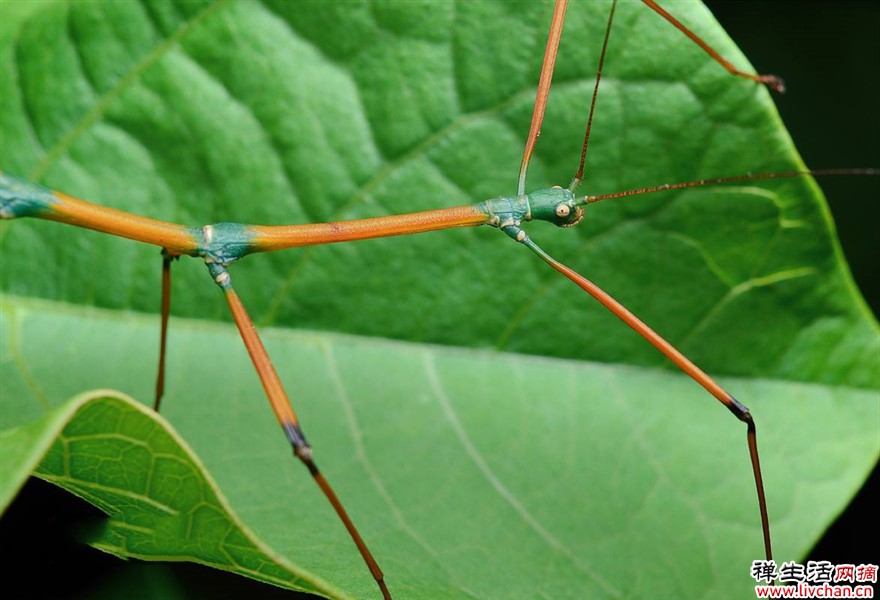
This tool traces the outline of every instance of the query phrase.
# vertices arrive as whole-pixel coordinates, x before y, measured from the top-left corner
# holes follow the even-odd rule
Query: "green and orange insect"
[[[303,225],[252,225],[224,222],[198,227],[180,225],[100,206],[49,189],[8,174],[0,174],[0,214],[5,220],[27,217],[60,222],[158,246],[163,252],[162,326],[160,360],[155,399],[157,410],[164,392],[166,331],[170,309],[171,284],[170,271],[172,260],[185,255],[203,258],[215,283],[220,286],[273,411],[296,457],[303,462],[351,536],[384,598],[391,598],[384,574],[333,489],[317,466],[312,451],[277,373],[247,311],[233,287],[228,267],[249,254],[482,225],[495,226],[584,290],[656,348],[747,425],[747,442],[758,501],[764,556],[772,558],[770,525],[751,411],[667,341],[595,284],[550,256],[530,238],[522,226],[532,220],[542,220],[564,228],[576,225],[585,217],[585,206],[602,200],[715,185],[801,177],[811,174],[861,173],[876,174],[873,170],[821,171],[800,170],[730,176],[637,188],[626,191],[577,197],[576,190],[581,183],[599,87],[597,78],[578,170],[568,188],[553,187],[525,193],[526,174],[542,123],[567,4],[560,0],[554,11],[531,124],[521,163],[518,195],[500,197],[458,207]],[[776,76],[744,74],[654,2],[644,2],[671,22],[730,72],[781,91],[782,83]],[[599,67],[601,75],[616,2],[611,5]]]

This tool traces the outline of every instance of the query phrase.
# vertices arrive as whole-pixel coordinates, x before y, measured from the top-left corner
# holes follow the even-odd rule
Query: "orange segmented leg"
[[[717,62],[723,66],[727,71],[734,75],[765,84],[770,88],[779,93],[783,93],[786,89],[783,80],[777,76],[768,74],[764,75],[745,72],[738,69],[731,63],[724,58],[716,51],[692,31],[652,0],[642,0],[645,4],[669,22],[683,33],[699,46],[710,56]]]
[[[764,489],[757,446],[755,425],[748,408],[727,392],[707,374],[698,367],[679,351],[621,304],[599,287],[581,275],[551,257],[533,242],[521,229],[520,234],[515,238],[537,254],[541,259],[575,283],[638,333],[723,404],[740,420],[747,424],[747,440],[759,504],[766,558],[772,561],[770,530]]]
[[[389,600],[391,596],[384,581],[384,575],[334,491],[313,460],[312,449],[304,437],[297,418],[275,369],[250,317],[232,286],[231,278],[225,266],[216,262],[208,262],[208,268],[214,280],[223,291],[237,327],[257,372],[275,415],[293,449],[293,453],[305,466],[336,512],[362,556],[385,599]]]

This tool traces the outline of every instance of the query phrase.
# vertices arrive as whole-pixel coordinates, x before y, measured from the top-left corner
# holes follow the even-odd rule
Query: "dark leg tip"
[[[761,82],[767,85],[771,89],[775,92],[781,94],[786,91],[786,87],[783,79],[777,76],[773,75],[764,75],[760,77]]]
[[[753,420],[748,408],[734,397],[728,394],[728,402],[726,405],[731,412],[741,421],[753,426]]]

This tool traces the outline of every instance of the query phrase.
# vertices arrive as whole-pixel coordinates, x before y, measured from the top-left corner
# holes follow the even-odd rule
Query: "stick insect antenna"
[[[586,157],[597,100],[599,87],[602,75],[606,52],[617,4],[617,0],[614,0],[610,11],[602,46],[595,81],[583,143],[579,166],[577,171],[569,186],[569,190],[573,191],[582,183]]]
[[[559,43],[561,36],[568,0],[556,0],[553,13],[542,65],[529,132],[524,150],[520,169],[517,195],[521,196],[525,194],[525,186],[528,167],[535,144],[540,133],[551,85]]]
[[[795,178],[806,176],[841,176],[858,175],[875,176],[880,175],[880,169],[874,168],[855,168],[853,169],[822,169],[750,174],[714,178],[639,188],[593,196],[586,196],[577,201],[581,204],[589,204],[608,199],[628,197],[651,193],[724,184],[775,179]]]
[[[223,291],[235,322],[256,370],[276,417],[293,449],[294,455],[305,465],[312,477],[334,509],[356,546],[377,584],[385,600],[390,600],[391,596],[385,583],[383,573],[332,487],[320,471],[314,461],[311,447],[306,440],[300,427],[299,422],[277,373],[249,315],[239,297],[233,288],[230,276],[225,266],[218,262],[207,262],[208,268],[214,281]]]

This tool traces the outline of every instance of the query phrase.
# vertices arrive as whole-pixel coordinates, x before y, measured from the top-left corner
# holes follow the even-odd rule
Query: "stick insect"
[[[577,590],[594,592],[594,595],[615,596],[623,593],[619,579],[632,579],[634,565],[604,564],[600,574],[595,565],[602,563],[603,545],[606,550],[617,544],[641,542],[615,542],[615,535],[589,525],[570,539],[559,527],[567,528],[568,524],[549,527],[543,524],[557,508],[548,510],[532,503],[544,504],[553,498],[577,513],[601,471],[587,461],[604,462],[607,468],[609,459],[576,454],[577,438],[629,430],[627,450],[609,457],[622,477],[646,456],[660,450],[644,440],[652,440],[655,434],[662,439],[669,423],[686,420],[681,412],[678,419],[672,402],[651,414],[652,404],[645,396],[645,388],[669,385],[670,394],[687,398],[691,388],[677,376],[655,371],[661,363],[648,350],[632,350],[636,346],[636,338],[613,341],[623,335],[623,329],[604,329],[599,312],[583,308],[584,301],[532,263],[509,255],[516,254],[508,249],[489,249],[481,233],[477,236],[458,230],[444,240],[432,234],[425,241],[392,242],[381,248],[373,242],[361,255],[344,246],[305,252],[293,269],[279,257],[266,257],[268,264],[262,270],[245,271],[246,262],[234,274],[237,285],[242,291],[278,276],[275,271],[285,273],[282,281],[252,310],[261,324],[276,324],[310,315],[309,327],[327,329],[330,324],[346,324],[337,328],[368,336],[379,335],[458,345],[462,339],[475,334],[476,345],[494,345],[507,350],[548,353],[555,356],[572,356],[614,364],[618,362],[632,362],[634,369],[614,376],[600,369],[592,373],[606,384],[587,384],[590,388],[575,395],[564,392],[575,384],[584,385],[574,366],[552,366],[525,362],[503,370],[493,357],[477,354],[453,370],[440,350],[430,349],[415,353],[417,360],[412,361],[412,351],[394,352],[383,356],[383,347],[352,354],[352,341],[324,341],[316,343],[318,356],[328,376],[325,384],[299,384],[316,386],[316,398],[323,386],[326,397],[334,398],[336,415],[342,419],[327,427],[326,437],[319,443],[309,427],[312,441],[323,453],[333,444],[333,435],[348,437],[348,464],[359,465],[359,482],[340,483],[345,486],[344,496],[356,496],[366,480],[367,488],[372,481],[372,500],[365,503],[378,514],[391,508],[392,517],[384,524],[371,525],[371,537],[381,537],[381,531],[399,531],[403,540],[378,543],[387,553],[390,546],[401,548],[401,553],[418,552],[443,576],[438,589],[457,589],[480,596],[479,582],[476,589],[461,564],[452,569],[444,566],[442,544],[435,548],[436,540],[446,538],[436,526],[425,525],[431,536],[411,526],[413,510],[433,515],[447,511],[459,516],[457,528],[465,529],[477,525],[467,514],[467,505],[459,500],[458,493],[481,487],[500,498],[501,510],[509,512],[527,536],[537,540],[536,547],[555,555],[563,566],[555,566],[551,559],[542,568],[572,572],[562,577],[550,573],[551,582],[542,582],[541,590],[553,590],[555,586],[575,581]],[[220,30],[232,49],[248,42],[262,59],[247,65],[232,65],[231,77],[243,87],[237,89],[227,81],[219,89],[209,86],[202,90],[198,84],[192,88],[213,98],[228,91],[232,99],[241,97],[243,106],[249,106],[258,142],[241,138],[248,133],[231,130],[226,121],[232,115],[218,112],[199,122],[198,114],[164,114],[196,137],[208,133],[206,125],[217,126],[230,140],[210,139],[233,147],[248,147],[242,163],[259,171],[259,148],[274,156],[275,176],[247,178],[248,185],[234,177],[221,185],[220,195],[238,199],[221,218],[238,219],[238,214],[267,211],[258,217],[241,217],[241,221],[275,220],[276,210],[286,215],[277,219],[277,223],[295,220],[290,211],[302,211],[304,221],[330,220],[334,214],[349,217],[394,213],[435,206],[437,201],[424,196],[437,194],[483,198],[497,194],[497,189],[482,191],[496,182],[496,172],[502,168],[490,165],[486,156],[496,150],[492,145],[469,151],[471,146],[491,133],[506,143],[516,136],[507,134],[508,120],[519,122],[532,101],[525,89],[530,79],[523,74],[512,79],[500,64],[466,64],[464,68],[473,71],[473,82],[469,88],[456,90],[460,98],[438,98],[434,90],[425,88],[425,77],[434,73],[406,69],[407,54],[394,45],[374,51],[387,61],[396,57],[402,64],[394,66],[415,77],[403,77],[392,69],[387,83],[390,89],[370,92],[362,100],[361,121],[350,116],[359,114],[356,106],[337,105],[309,89],[308,98],[319,98],[315,106],[306,101],[297,85],[315,84],[315,73],[301,73],[302,81],[289,81],[289,87],[282,86],[290,103],[276,106],[261,106],[258,100],[250,98],[247,86],[255,82],[248,75],[270,74],[293,56],[310,59],[325,69],[329,84],[344,86],[352,82],[337,74],[335,66],[355,57],[366,63],[342,72],[354,77],[369,73],[369,61],[379,58],[364,48],[347,48],[341,32],[330,31],[333,42],[342,44],[330,48],[309,35],[313,32],[307,15],[284,13],[284,7],[269,5],[254,13],[245,5],[210,6],[185,22],[195,24],[195,35],[184,29],[173,30],[181,37],[170,35],[168,48],[162,47],[168,53],[163,61],[154,62],[149,56],[129,69],[131,80],[117,80],[119,87],[110,86],[98,113],[86,112],[79,122],[81,126],[70,129],[70,136],[57,140],[42,162],[24,172],[42,175],[56,186],[48,172],[54,168],[78,172],[74,151],[79,145],[94,148],[106,136],[113,137],[127,131],[147,149],[162,146],[165,134],[154,114],[143,120],[137,118],[137,111],[114,114],[114,101],[129,93],[135,109],[149,109],[156,90],[175,81],[178,69],[186,73],[190,56],[199,56],[195,64],[201,67],[189,74],[196,77],[198,73],[221,79],[222,72],[231,66],[224,47],[210,49],[198,33],[199,28]],[[754,351],[754,337],[729,331],[723,338],[725,349],[717,350],[717,327],[730,317],[722,309],[720,317],[710,309],[720,301],[717,293],[702,306],[683,301],[706,293],[700,282],[708,279],[707,274],[743,270],[741,283],[751,282],[759,290],[781,290],[776,301],[777,310],[789,300],[785,284],[794,282],[796,288],[808,280],[811,267],[788,267],[785,270],[767,260],[767,253],[775,247],[772,236],[761,235],[761,223],[767,228],[767,221],[780,222],[779,211],[787,206],[788,200],[778,200],[774,195],[809,185],[805,182],[788,182],[770,186],[770,197],[763,187],[708,192],[707,194],[667,200],[638,199],[608,209],[612,214],[598,217],[580,232],[561,242],[553,252],[604,272],[621,269],[620,262],[633,265],[634,273],[622,276],[619,284],[644,313],[679,315],[668,327],[705,361],[716,364],[721,374],[803,380],[792,375],[785,363],[765,372],[746,361],[739,367],[724,366],[733,352]],[[714,138],[719,129],[728,136],[754,139],[756,135],[771,147],[761,148],[761,170],[783,170],[792,167],[787,158],[779,158],[774,147],[782,144],[773,133],[745,129],[748,116],[731,116],[732,107],[746,107],[764,92],[746,84],[731,87],[732,105],[721,116],[713,115],[701,133],[693,121],[699,113],[649,114],[666,102],[652,101],[647,115],[635,110],[635,99],[643,99],[644,90],[637,84],[659,66],[654,60],[658,56],[649,43],[640,49],[627,42],[624,50],[610,50],[612,58],[617,51],[618,65],[625,66],[627,53],[637,53],[630,67],[617,72],[600,104],[609,103],[604,139],[598,129],[594,132],[590,157],[606,155],[608,161],[624,150],[639,157],[626,176],[612,169],[603,169],[604,162],[591,166],[592,184],[609,191],[666,182],[696,180],[710,175],[719,175],[718,166],[724,166],[724,173],[743,173],[757,168],[748,163],[754,156],[731,156],[729,151],[700,148],[708,154],[698,166],[679,164],[664,152],[658,154],[658,143],[674,145],[674,138],[666,142],[666,136],[683,129],[691,129],[696,140]],[[501,10],[499,23],[512,21],[526,33],[522,37],[510,34],[488,37],[489,45],[498,44],[497,52],[486,50],[486,54],[497,56],[520,51],[534,54],[535,47],[540,47],[545,25],[536,28],[534,14],[514,16],[495,6],[459,7],[458,26],[449,29],[449,39],[434,40],[430,31],[411,29],[415,15],[388,10],[381,23],[392,30],[397,26],[408,33],[430,59],[432,42],[442,47],[470,48],[475,34],[465,26],[468,23],[486,23],[467,11]],[[676,499],[678,491],[668,495],[673,497],[671,504],[651,505],[650,484],[673,488],[694,476],[694,472],[723,468],[708,458],[688,456],[688,460],[706,461],[694,469],[668,475],[660,466],[665,462],[654,456],[650,462],[652,475],[644,482],[646,487],[631,497],[627,488],[610,486],[602,501],[584,506],[584,519],[602,521],[604,512],[621,502],[633,502],[633,513],[652,513],[662,506],[684,513],[697,510],[693,498]],[[365,425],[370,419],[363,411],[371,406],[370,413],[385,412],[374,426],[394,431],[397,436],[404,430],[394,425],[393,410],[409,412],[422,403],[434,409],[429,411],[434,417],[421,436],[442,425],[448,429],[445,436],[432,440],[431,446],[421,446],[418,439],[408,439],[428,459],[422,462],[409,462],[413,451],[402,448],[381,460],[381,469],[375,455],[374,434]],[[74,261],[62,255],[58,274],[67,270],[67,276],[57,276],[54,280],[67,283],[75,298],[77,294],[104,296],[104,287],[93,282],[84,288],[82,282],[87,280],[78,269],[94,270],[96,265],[83,262],[81,256],[89,255],[99,262],[108,256],[106,268],[118,275],[119,267],[109,267],[109,256],[131,264],[126,294],[134,297],[147,296],[134,290],[146,290],[146,271],[124,256],[134,251],[107,241],[110,246],[79,255]],[[566,435],[544,437],[524,426],[522,419],[536,420],[524,407],[552,401],[548,397],[561,395],[568,402],[562,404],[568,415],[578,414],[586,422],[587,414],[571,405],[582,392],[586,398],[613,398],[622,412],[584,425],[580,431],[567,430],[563,423],[570,419],[538,412],[538,419],[551,430],[558,427]],[[583,121],[585,92],[589,88],[590,66],[596,64],[596,54],[586,59],[583,41],[563,46],[562,54],[573,55],[581,72],[569,67],[559,71],[554,99],[564,105],[576,101],[575,121]],[[744,204],[759,224],[746,217],[756,241],[753,249],[745,241],[729,246],[725,242],[735,230],[734,223],[726,223],[720,236],[718,230],[706,237],[693,237],[698,235],[693,224],[683,230],[669,230],[670,224],[697,207],[709,211],[706,219],[716,223]],[[260,489],[259,495],[271,494],[272,499],[253,513],[283,504],[296,505],[296,518],[303,518],[313,526],[314,522],[329,522],[322,510],[323,517],[304,516],[317,501],[312,491],[301,490],[300,473],[289,474],[287,468],[279,468],[270,478],[282,478],[283,493]],[[154,165],[148,171],[171,172],[178,178],[169,183],[173,188],[188,189],[185,183],[195,172],[225,180],[217,154],[204,149],[198,159],[185,158],[172,150],[161,159],[168,163]],[[199,381],[191,395],[215,400],[223,396],[247,396],[249,405],[257,392],[233,392],[228,383],[218,386],[217,377],[211,374],[222,360],[210,342],[201,348],[212,350],[209,360],[190,365],[198,373],[170,374],[183,387],[187,377]],[[561,142],[547,125],[539,149],[538,175],[532,170],[532,179],[558,178],[555,166],[564,158],[569,170],[578,142]],[[153,152],[138,153],[136,148],[128,159],[107,161],[98,170],[106,174],[101,187],[131,190],[131,181],[141,181],[134,173],[145,166],[139,160],[158,158]],[[285,25],[301,34],[284,46],[285,59],[270,53],[259,41],[241,38],[243,24],[253,20],[284,36]],[[453,465],[449,480],[419,495],[419,485],[407,480],[414,470],[429,479],[440,477],[430,457],[446,456],[439,451],[447,446],[457,446],[463,465]],[[601,39],[608,6],[594,13],[591,8],[579,6],[581,22],[568,29],[567,35],[591,40]],[[380,398],[361,404],[353,396],[362,392],[351,390],[356,381],[360,386],[376,385],[384,380],[385,385],[402,388],[394,397],[415,396],[415,404],[407,408],[394,400],[391,406],[380,406],[390,400],[380,391]],[[490,286],[502,289],[502,299],[492,300],[480,291],[473,296],[478,307],[458,314],[451,309],[474,277],[493,282]],[[482,411],[507,406],[504,411],[521,420],[512,432],[510,423],[496,425],[483,441],[473,439],[473,423],[480,422]],[[656,134],[641,136],[635,131],[621,142],[608,135],[615,125],[635,117],[641,126],[649,115],[664,125]],[[383,279],[373,274],[380,269],[392,271],[406,291],[390,305],[384,304],[372,309],[369,298],[388,286]],[[748,537],[755,533],[754,523],[745,517],[724,514],[725,503],[716,509],[723,514],[708,515],[696,520],[704,526],[717,522],[736,530],[748,530]],[[196,316],[221,311],[210,292],[190,294],[194,298],[178,309],[183,315]],[[665,285],[664,279],[677,279],[690,285],[689,292],[660,301],[655,294],[636,293],[637,288],[655,290]],[[717,66],[699,69],[691,85],[710,98],[713,95],[713,85],[726,78],[716,73]],[[195,419],[201,431],[187,431],[203,441],[192,443],[199,449],[217,445],[218,430],[204,429],[203,423],[220,415],[204,413]],[[21,230],[18,225],[4,230],[4,244],[14,244],[9,239],[17,235],[19,242],[26,242],[32,231],[55,238],[55,231],[38,226]],[[638,26],[640,34],[650,39],[654,32],[635,11],[624,16],[617,26],[627,30]],[[329,120],[319,124],[318,129],[310,120],[290,121],[289,129],[283,128],[294,105],[300,112],[321,113],[320,108]],[[332,169],[325,165],[312,165],[308,153],[340,155],[349,169]],[[393,114],[397,118],[390,123],[404,123],[413,128],[381,133],[378,128],[374,137],[368,132],[373,131],[373,120]],[[476,395],[459,395],[461,387],[474,387],[484,399],[471,416],[462,413],[463,404],[478,402]],[[393,372],[419,371],[418,381],[425,391],[412,393],[413,382],[401,382]],[[560,447],[560,439],[567,437],[565,467],[555,467],[550,447]],[[762,307],[767,301],[763,296],[736,307],[732,312],[740,317],[750,314],[749,309]],[[284,195],[281,192],[296,191],[296,207],[287,202],[276,208],[274,202],[264,202],[260,199]],[[560,497],[557,468],[568,475],[563,479],[570,485],[580,486],[577,493]],[[405,273],[407,262],[431,257],[430,265],[419,269],[421,277]],[[403,468],[398,471],[400,479],[392,485],[379,479],[390,463]],[[343,284],[332,296],[311,294],[316,289],[338,278]],[[550,341],[542,335],[530,335],[526,331],[562,328],[566,335]],[[726,264],[733,253],[755,256],[748,266],[732,267]],[[704,546],[705,554],[712,556],[710,545],[699,533],[684,535],[684,540]],[[849,381],[841,372],[821,375],[814,380],[823,383]],[[412,107],[391,104],[393,97],[406,97],[405,91],[419,99]],[[844,311],[854,323],[870,328],[866,316],[853,309]],[[199,199],[210,202],[214,194],[215,183],[198,190],[193,194]],[[334,542],[326,547],[349,556],[352,550],[343,548],[338,534],[328,533]],[[260,134],[267,125],[262,119],[278,119],[279,133],[273,135]],[[800,221],[810,222],[816,216],[807,208],[798,208],[808,215],[785,224],[798,231]],[[556,377],[534,377],[543,384],[539,386],[523,374],[552,369]],[[495,558],[483,556],[484,563],[467,561],[479,572],[488,571]],[[299,555],[305,563],[320,558],[312,543],[304,545],[311,551]],[[303,134],[317,145],[305,151],[293,143]],[[766,282],[749,269],[768,268],[770,274],[786,274],[775,280],[765,275]],[[674,533],[664,532],[662,526],[646,536],[657,542]],[[508,47],[509,39],[531,39],[528,48]],[[325,264],[342,265],[341,274],[331,276],[323,272]],[[676,98],[676,84],[658,85],[657,90]],[[184,278],[175,290],[176,299],[183,295],[182,287],[201,287]],[[864,367],[854,368],[853,382],[864,386]],[[172,405],[167,408],[170,419],[175,422],[184,409]],[[509,440],[489,452],[488,441],[498,436]],[[588,342],[592,338],[604,339],[609,345],[591,350]],[[247,465],[266,459],[261,450],[253,450]],[[8,290],[22,294],[21,285],[10,275]],[[688,269],[700,263],[703,274],[684,269],[681,260],[690,259]],[[135,177],[125,186],[113,184],[115,176]],[[633,379],[643,381],[642,390],[624,390]],[[352,587],[358,595],[367,593],[368,584],[356,583]],[[162,195],[147,184],[143,189],[150,192],[139,201]],[[633,419],[625,428],[614,421],[623,414]],[[271,530],[279,525],[263,525],[258,532],[271,538]],[[457,546],[463,534],[449,535],[450,549]],[[520,471],[528,474],[516,485],[507,482]],[[658,161],[667,171],[664,175],[651,177]],[[301,540],[278,540],[282,545],[303,546]],[[238,114],[235,101],[228,108],[240,118],[247,118],[248,111]],[[422,595],[400,582],[404,595]],[[180,57],[168,49],[178,44],[186,50]],[[579,129],[563,117],[561,130]],[[124,301],[105,296],[98,304],[112,304]],[[407,507],[401,508],[401,495],[413,494]],[[756,382],[749,385],[763,392],[756,395],[773,395]],[[218,464],[238,455],[238,443],[234,452],[228,452]],[[714,557],[706,560],[706,571],[715,571]],[[468,323],[458,332],[449,330],[452,323]],[[85,184],[84,197],[100,197]],[[491,520],[492,513],[475,512],[483,521]],[[702,318],[681,318],[681,313],[698,313]],[[411,310],[406,305],[420,297],[418,308]],[[458,118],[445,113],[459,102],[462,105],[454,110]],[[302,361],[309,364],[310,357],[290,358],[289,362]],[[720,436],[715,430],[725,426],[711,427],[710,439]],[[748,489],[738,497],[744,502],[751,497]],[[741,440],[729,442],[731,448],[741,449]],[[360,152],[360,145],[372,146],[373,152]],[[759,556],[760,549],[744,553],[752,558]],[[243,419],[240,405],[230,410]],[[161,73],[152,73],[156,80],[150,80],[149,65]],[[334,526],[320,527],[322,537]],[[379,173],[372,177],[363,162]],[[729,488],[713,490],[725,497]],[[623,82],[632,82],[632,97]],[[357,20],[346,21],[346,26],[357,27]],[[175,72],[168,82],[164,69]],[[669,67],[673,71],[687,71],[687,67]],[[237,434],[223,430],[227,440]],[[419,22],[432,22],[419,13]],[[150,211],[135,210],[155,214],[158,207],[150,207]],[[708,255],[701,255],[702,246],[709,248]],[[517,552],[520,556],[531,556],[531,551]],[[302,417],[307,424],[318,417]],[[84,132],[94,127],[94,138]],[[298,170],[316,167],[304,175]],[[132,301],[135,308],[141,307],[139,299]],[[306,374],[293,375],[300,382]],[[530,576],[529,568],[523,568],[523,575]],[[181,215],[197,209],[189,206]],[[330,588],[314,585],[325,593]],[[142,308],[150,310],[145,297]],[[185,406],[186,412],[196,410],[193,406]],[[638,183],[626,185],[629,177]],[[544,490],[536,495],[526,490]],[[592,552],[580,543],[594,546]],[[442,524],[439,529],[455,532]],[[507,585],[521,586],[515,580]],[[588,236],[600,241],[587,242]],[[323,53],[314,53],[316,45]],[[609,70],[615,63],[609,58]],[[490,75],[492,86],[484,78]],[[632,352],[633,359],[623,359]],[[680,437],[678,429],[671,436]],[[429,5],[442,13],[444,9]],[[704,494],[712,496],[713,488]],[[696,585],[706,589],[705,582]],[[647,222],[651,227],[638,227]],[[378,318],[392,314],[390,319]],[[809,390],[799,395],[809,396]],[[508,157],[509,151],[499,153]],[[466,164],[474,170],[463,169]]]

